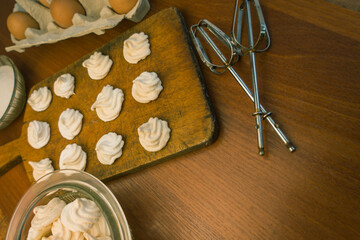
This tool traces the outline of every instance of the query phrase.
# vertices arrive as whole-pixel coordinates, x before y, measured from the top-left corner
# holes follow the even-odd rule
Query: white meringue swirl
[[[60,169],[74,169],[83,171],[85,169],[87,156],[86,157],[86,153],[82,150],[81,146],[80,146],[75,143],[71,144],[68,144],[62,152],[61,151],[59,163]]]
[[[72,236],[71,240],[85,240],[84,236],[82,232],[72,232]],[[63,240],[62,238],[61,240]]]
[[[55,236],[51,235],[47,237],[42,237],[41,240],[63,240],[57,237],[53,237]]]
[[[52,99],[52,95],[50,90],[46,87],[42,87],[37,90],[34,90],[27,101],[34,111],[40,112],[46,110],[49,106]]]
[[[51,229],[52,235],[64,240],[71,240],[72,234],[72,232],[63,226],[59,217],[52,225]]]
[[[97,240],[111,240],[113,239],[109,236],[100,236],[102,237],[97,237]]]
[[[161,81],[155,72],[143,72],[134,80],[133,81],[132,91],[132,95],[136,101],[137,101],[141,103],[147,103],[156,99],[157,99],[160,93],[163,89]]]
[[[115,119],[119,116],[124,98],[124,95],[122,90],[118,88],[114,88],[110,85],[106,85],[98,95],[96,100],[94,104],[90,107],[93,112],[95,108],[98,116],[102,121],[106,122],[111,121]]]
[[[102,237],[97,237],[97,240],[111,240],[113,239],[109,236],[100,236]]]
[[[93,201],[83,198],[78,198],[65,206],[62,211],[61,216],[61,223],[68,229],[74,232],[86,232],[93,227],[94,223],[98,222],[100,215],[101,217],[101,212],[97,205]]]
[[[54,92],[57,96],[68,99],[69,98],[73,95],[75,94],[74,91],[75,86],[74,83],[75,82],[74,78],[71,74],[67,73],[65,74],[63,74],[59,77],[57,79],[54,83]]]
[[[93,52],[95,53],[91,55],[89,59],[85,60],[82,64],[83,67],[87,68],[90,78],[94,80],[99,80],[105,78],[107,74],[108,74],[113,63],[113,61],[106,55],[102,55],[102,53],[100,52]]]
[[[96,148],[95,148],[97,155],[98,160],[103,164],[108,165],[109,165],[113,164],[115,160],[122,156],[122,150],[124,143],[124,142],[121,135],[117,135],[116,133],[112,132],[109,133],[104,135],[97,141]]]
[[[139,140],[144,149],[150,152],[155,152],[161,150],[167,143],[170,137],[170,129],[167,122],[156,117],[154,118],[151,117],[148,122],[147,122],[143,124],[138,128]]]
[[[61,134],[64,138],[70,140],[74,139],[74,137],[78,135],[81,130],[82,126],[82,122],[83,116],[78,110],[72,109],[67,108],[66,110],[62,112],[59,118],[58,123],[58,127]]]
[[[151,52],[150,48],[150,44],[148,40],[148,36],[143,32],[139,32],[141,33],[135,33],[128,38],[128,39],[124,41],[123,54],[126,61],[132,64],[136,64],[137,63],[141,60],[145,59]]]
[[[86,240],[111,240],[113,239],[109,236],[104,236],[96,237],[88,233],[84,233],[83,237],[84,236]]]
[[[50,136],[50,125],[46,122],[44,122],[35,120],[31,122],[30,122],[28,127],[27,129],[27,133],[28,141],[31,146],[36,149],[39,149],[43,147],[49,142]]]
[[[48,235],[50,232],[51,228],[51,224],[49,225],[44,227],[40,229],[35,229],[32,227],[29,228],[28,235],[26,239],[29,240],[35,240],[44,239],[41,237]]]
[[[48,158],[46,158],[39,161],[40,162],[35,162],[29,161],[29,165],[33,168],[33,176],[36,182],[39,178],[40,178],[48,173],[52,172],[54,171],[54,167],[52,165],[52,161]]]
[[[57,239],[66,240],[83,240],[84,238],[83,233],[81,232],[73,232],[66,228],[61,222],[61,218],[59,218],[52,224],[51,231],[53,235],[53,240]]]
[[[84,236],[86,240],[98,240],[98,238],[97,238],[92,235],[88,233],[84,233]]]
[[[35,207],[33,211],[35,215],[31,222],[31,228],[35,229],[36,230],[40,230],[49,226],[51,227],[51,225],[55,220],[59,218],[61,214],[63,209],[66,205],[64,201],[60,199],[55,197],[48,202],[48,204]]]
[[[105,218],[103,214],[102,213],[99,219],[88,232],[88,233],[97,238],[102,237],[109,237],[111,234],[109,227]]]

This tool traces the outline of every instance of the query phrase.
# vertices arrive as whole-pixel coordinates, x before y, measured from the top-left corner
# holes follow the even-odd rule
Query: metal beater
[[[267,120],[280,138],[291,152],[295,151],[295,147],[293,145],[286,137],[279,127],[270,116],[271,112],[267,112],[259,102],[255,56],[255,52],[265,51],[270,46],[270,38],[258,0],[252,0],[256,9],[260,25],[260,32],[257,41],[254,43],[253,37],[250,7],[250,0],[244,0],[240,6],[238,0],[236,0],[235,10],[231,32],[231,37],[228,37],[226,34],[213,24],[207,20],[200,20],[198,24],[191,26],[191,37],[202,61],[209,67],[211,71],[217,74],[221,74],[227,70],[231,73],[254,104],[255,111],[253,114],[256,120],[256,127],[259,155],[264,155],[264,150],[261,118]],[[244,56],[249,54],[252,74],[253,94],[234,69],[232,65],[236,63],[240,56]],[[210,58],[207,55],[200,41],[196,36],[198,31],[224,65],[217,65],[211,62]],[[203,28],[208,29],[211,33],[223,43],[230,51],[230,59],[226,58]],[[242,44],[242,21],[244,14],[244,8],[246,11],[246,16],[248,35],[248,42],[249,46],[247,47]],[[262,44],[265,43],[265,47],[261,48]]]

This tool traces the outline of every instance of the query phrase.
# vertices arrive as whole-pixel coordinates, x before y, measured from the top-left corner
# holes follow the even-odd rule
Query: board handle
[[[24,141],[20,138],[16,140],[8,143],[4,145],[0,146],[0,177],[3,175],[18,164],[22,162],[21,153],[21,147]]]

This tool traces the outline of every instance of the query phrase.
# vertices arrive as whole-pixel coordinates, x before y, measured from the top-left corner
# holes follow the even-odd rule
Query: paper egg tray
[[[18,41],[15,37],[10,34],[13,45],[5,48],[6,52],[13,51],[24,52],[25,48],[27,48],[44,44],[54,43],[68,38],[77,37],[92,33],[99,35],[103,34],[105,29],[109,29],[114,27],[125,18],[135,22],[140,22],[149,10],[150,6],[148,0],[139,0],[132,10],[131,10],[126,14],[119,15],[112,10],[107,0],[79,0],[86,12],[86,16],[79,14],[75,14],[72,20],[73,24],[71,27],[64,29],[56,25],[51,15],[49,8],[44,7],[41,3],[36,0],[16,0],[13,11],[14,13],[19,11],[26,12],[34,18],[39,24],[40,29],[27,28],[25,32],[26,39]]]

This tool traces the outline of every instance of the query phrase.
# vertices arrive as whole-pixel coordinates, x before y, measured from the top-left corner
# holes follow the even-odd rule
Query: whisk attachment
[[[233,44],[231,39],[222,31],[212,23],[205,19],[199,21],[198,25],[194,25],[190,27],[191,35],[193,40],[195,44],[195,47],[200,54],[199,55],[204,64],[213,72],[219,75],[225,72],[228,65],[233,66],[239,59],[239,53]],[[227,59],[223,56],[221,57],[217,54],[223,64],[219,65],[212,63],[206,52],[202,46],[201,42],[196,36],[196,32],[199,31],[200,33],[210,45],[216,53],[221,53],[217,46],[213,42],[208,34],[204,31],[204,27],[206,28],[227,47],[230,51],[230,57],[231,58]],[[199,28],[196,26],[202,26]]]
[[[236,24],[236,31],[231,31],[231,39],[233,40],[235,47],[239,49],[243,55],[248,54],[250,58],[250,62],[252,77],[252,83],[254,98],[254,106],[255,112],[253,115],[255,118],[257,138],[259,151],[260,156],[264,149],[263,140],[263,136],[262,132],[263,130],[261,118],[259,93],[258,88],[257,72],[256,67],[255,54],[255,50],[259,41],[255,45],[253,37],[253,30],[251,13],[250,4],[250,0],[244,0],[238,9],[239,2],[236,0],[236,4],[235,9],[232,29],[235,29]],[[241,36],[242,32],[242,22],[244,15],[244,8],[247,26],[248,40],[248,47],[246,47],[242,44],[242,40]],[[256,7],[258,17],[260,22],[263,21],[264,26],[266,27],[263,17],[259,2],[255,0],[254,2]]]
[[[250,8],[250,0],[243,0],[243,4],[239,5],[239,1],[237,0],[236,5],[234,19],[230,37],[209,21],[205,19],[199,21],[199,23],[190,27],[191,37],[193,41],[200,58],[211,71],[217,74],[221,74],[227,71],[229,71],[254,104],[255,111],[253,114],[256,120],[256,128],[258,144],[259,155],[264,155],[264,149],[262,131],[262,120],[266,120],[274,130],[288,149],[291,152],[295,151],[295,148],[271,117],[271,112],[266,111],[259,101],[256,70],[255,57],[255,52],[265,51],[270,46],[270,38],[262,13],[258,0],[252,0],[256,8],[260,24],[260,33],[255,44],[253,38],[251,17]],[[232,66],[239,60],[239,56],[249,55],[253,82],[253,92],[250,90]],[[199,33],[221,61],[223,65],[214,64],[207,55],[196,33]],[[226,58],[205,30],[206,29],[224,44],[230,50],[230,58]],[[242,29],[242,21],[245,9],[245,14],[247,23],[248,37],[248,42],[249,46],[244,46],[241,39]],[[265,47],[260,48],[265,40]]]
[[[244,0],[240,5],[239,0],[236,0],[234,14],[230,33],[230,37],[234,46],[239,49],[242,55],[248,55],[250,51],[257,52],[262,52],[266,51],[269,47],[271,42],[269,33],[262,11],[259,0]],[[242,41],[243,21],[244,16],[249,11],[250,13],[250,2],[252,2],[256,10],[257,15],[259,22],[259,33],[256,42],[251,46],[245,46]]]
[[[262,111],[261,115],[262,113],[262,119],[264,120],[272,114],[272,112],[263,113]]]

